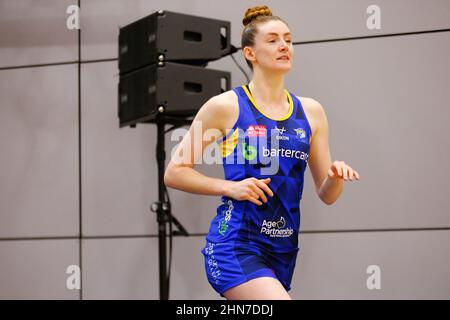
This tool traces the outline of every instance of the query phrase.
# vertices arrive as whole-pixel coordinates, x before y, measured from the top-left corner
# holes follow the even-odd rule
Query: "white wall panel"
[[[76,289],[68,288],[67,283],[68,278],[79,275],[79,273],[73,273],[70,268],[67,274],[68,266],[79,266],[79,241],[75,240],[39,240],[27,241],[19,240],[17,241],[0,241],[0,299],[12,300],[33,299],[39,299],[75,300],[79,299],[80,292]],[[75,283],[70,278],[69,282],[71,285]]]
[[[13,1],[15,0],[2,0],[0,4],[0,67],[73,61],[78,59],[78,30],[72,30],[67,28],[66,22],[70,15],[65,12],[69,6],[77,3],[77,1],[67,0],[41,0],[37,1],[27,0]]]
[[[78,112],[76,66],[68,65],[0,71],[0,94],[1,98],[0,117],[0,142],[1,158],[0,174],[1,178],[0,189],[0,210],[2,217],[0,228],[0,238],[9,237],[68,236],[78,235],[79,214]]]

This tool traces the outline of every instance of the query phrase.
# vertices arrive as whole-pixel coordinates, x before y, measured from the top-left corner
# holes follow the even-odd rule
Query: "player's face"
[[[256,59],[254,67],[258,66],[276,72],[286,73],[290,70],[292,66],[294,49],[292,43],[292,36],[289,29],[283,21],[269,21],[266,23],[258,25],[258,32],[255,37],[255,44],[253,48],[254,56]]]

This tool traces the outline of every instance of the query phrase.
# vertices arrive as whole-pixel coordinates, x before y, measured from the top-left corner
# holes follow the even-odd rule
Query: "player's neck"
[[[271,75],[269,78],[262,74],[255,73],[252,80],[249,84],[249,87],[253,97],[257,97],[258,100],[262,101],[266,104],[271,105],[280,105],[284,104],[285,100],[284,81],[284,75]]]

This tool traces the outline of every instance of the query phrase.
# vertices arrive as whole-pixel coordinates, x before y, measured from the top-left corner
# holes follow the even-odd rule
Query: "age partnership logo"
[[[264,220],[261,227],[260,233],[266,235],[270,237],[290,237],[294,232],[292,228],[285,228],[286,226],[286,222],[284,217],[279,217],[281,218],[277,221],[270,221]]]

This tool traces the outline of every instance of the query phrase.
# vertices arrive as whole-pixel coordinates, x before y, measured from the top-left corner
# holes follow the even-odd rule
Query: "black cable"
[[[172,262],[173,242],[173,221],[171,211],[171,203],[169,193],[167,188],[165,184],[164,185],[164,192],[167,197],[167,201],[169,208],[168,213],[169,233],[169,259],[168,268],[166,271],[166,279],[167,285],[168,295],[169,297],[170,284],[171,266]]]
[[[244,75],[246,78],[246,82],[248,83],[250,82],[249,77],[248,75],[242,67],[236,60],[232,52],[230,55],[232,59],[240,70]]]
[[[164,133],[167,133],[175,129],[186,126],[184,125],[174,125],[168,129],[165,130]]]
[[[168,199],[168,203],[170,204],[170,199],[168,191],[166,185],[164,185],[165,193],[166,194]]]
[[[171,210],[169,210],[168,220],[169,222],[169,260],[166,278],[167,280],[167,289],[168,295],[169,297],[170,285],[171,266],[172,262],[173,242],[173,226]],[[169,208],[171,208],[170,199],[168,191],[166,186],[164,184],[165,193],[167,197]]]

